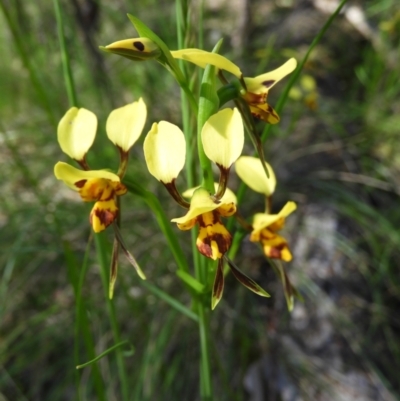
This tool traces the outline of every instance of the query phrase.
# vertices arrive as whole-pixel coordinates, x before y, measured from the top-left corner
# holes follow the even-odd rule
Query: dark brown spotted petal
[[[224,284],[223,263],[223,259],[219,259],[218,261],[218,265],[217,270],[215,276],[212,293],[212,298],[211,307],[213,311],[221,299],[223,294]]]
[[[270,297],[270,294],[269,294],[263,289],[253,280],[240,271],[234,263],[226,257],[225,258],[230,268],[232,273],[237,280],[243,285],[250,290],[258,295],[265,297]]]

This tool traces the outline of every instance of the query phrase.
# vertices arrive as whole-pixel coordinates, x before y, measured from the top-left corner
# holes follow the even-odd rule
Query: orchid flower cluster
[[[296,208],[296,204],[290,201],[277,213],[271,213],[271,199],[276,187],[276,178],[272,168],[264,159],[260,141],[257,148],[259,157],[241,156],[246,133],[259,140],[253,119],[259,119],[268,124],[279,123],[279,115],[267,102],[269,90],[297,67],[293,57],[277,69],[253,78],[244,77],[239,67],[218,53],[193,48],[170,51],[162,40],[136,18],[130,16],[138,32],[145,37],[121,40],[106,46],[103,50],[136,61],[156,60],[170,71],[187,94],[189,90],[176,59],[184,60],[204,69],[203,82],[207,81],[212,89],[211,98],[218,99],[205,117],[197,118],[203,122],[199,125],[197,143],[203,176],[199,186],[180,193],[175,183],[185,164],[188,144],[181,128],[167,121],[154,122],[144,141],[143,149],[148,172],[164,186],[172,197],[186,212],[183,216],[172,218],[178,229],[186,231],[197,227],[196,247],[199,253],[212,261],[218,261],[210,268],[215,272],[211,292],[211,306],[213,310],[222,298],[224,286],[225,262],[236,279],[246,287],[261,296],[269,297],[268,293],[241,271],[227,255],[232,243],[232,236],[223,222],[223,218],[234,217],[246,229],[250,231],[250,241],[260,244],[266,257],[281,262],[290,262],[292,257],[288,241],[278,233],[284,226],[285,220]],[[115,231],[114,254],[112,258],[110,293],[111,298],[116,276],[116,254],[120,245],[142,279],[146,278],[133,256],[127,251],[118,228],[121,215],[119,198],[128,191],[123,181],[129,158],[129,151],[142,133],[147,117],[146,106],[143,100],[135,102],[112,111],[107,121],[106,130],[109,139],[118,149],[120,156],[120,164],[116,174],[107,170],[91,170],[86,159],[86,155],[94,140],[97,127],[97,117],[87,109],[74,107],[67,111],[58,126],[58,140],[62,150],[80,165],[81,170],[61,161],[55,165],[55,176],[78,193],[84,202],[95,202],[89,217],[94,233],[99,233],[112,224]],[[236,196],[227,186],[232,165],[242,181],[254,191],[265,196],[266,207],[264,212],[255,214],[249,222],[239,214]],[[294,292],[281,263],[276,270],[280,273],[289,304]],[[219,169],[219,180],[214,184],[212,163]],[[195,110],[199,103],[191,92],[190,101]],[[228,100],[234,100],[236,108],[223,107]],[[220,77],[221,85],[217,91],[215,83],[215,76]],[[229,82],[222,72],[231,73],[234,78]]]

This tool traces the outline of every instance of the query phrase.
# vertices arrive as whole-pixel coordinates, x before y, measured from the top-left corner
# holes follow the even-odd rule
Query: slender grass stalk
[[[86,313],[86,304],[82,295],[82,289],[88,266],[89,246],[91,242],[89,240],[81,268],[79,273],[77,268],[78,264],[70,248],[69,243],[64,241],[63,246],[66,263],[68,271],[68,276],[74,291],[75,299],[75,307],[74,348],[74,353],[75,367],[81,360],[80,348],[79,346],[82,335],[89,361],[93,360],[96,356],[95,346],[92,337],[88,320]],[[93,364],[92,367],[93,380],[97,398],[102,401],[106,401],[105,394],[106,394],[103,381],[97,364]],[[82,398],[79,389],[80,385],[80,375],[77,370],[75,373],[76,377],[78,401]]]
[[[78,106],[76,92],[72,73],[70,64],[70,60],[69,55],[67,51],[65,38],[64,31],[64,27],[61,9],[59,4],[59,0],[53,0],[57,25],[58,36],[62,61],[64,81],[66,88],[67,93],[70,106]]]

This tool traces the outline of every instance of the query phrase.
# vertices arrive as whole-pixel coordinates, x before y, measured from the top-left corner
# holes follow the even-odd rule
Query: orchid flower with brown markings
[[[255,191],[265,195],[266,199],[266,213],[258,213],[254,215],[252,225],[253,229],[250,237],[250,241],[255,242],[260,242],[267,257],[275,259],[280,259],[288,262],[292,260],[292,256],[287,241],[281,236],[276,233],[284,227],[286,217],[294,211],[297,207],[295,203],[291,201],[287,202],[280,212],[276,214],[271,214],[271,197],[275,190],[276,184],[276,177],[270,165],[266,163],[266,167],[269,173],[269,177],[267,177],[262,166],[260,159],[248,156],[241,156],[235,164],[235,171],[245,184]]]
[[[148,111],[144,102],[141,98],[137,101],[114,110],[110,114],[106,123],[106,130],[108,138],[118,148],[120,156],[120,162],[117,174],[106,170],[91,170],[86,161],[86,155],[92,145],[95,138],[97,127],[97,116],[87,109],[74,107],[68,110],[58,124],[58,141],[62,150],[83,168],[78,169],[64,162],[58,162],[54,168],[54,173],[57,179],[61,180],[70,188],[78,192],[82,200],[86,202],[95,202],[89,217],[90,223],[95,233],[102,232],[113,223],[115,233],[110,280],[110,289],[109,294],[111,299],[117,274],[117,254],[120,246],[131,263],[135,268],[141,278],[145,279],[143,272],[134,258],[125,247],[118,227],[119,207],[119,197],[127,193],[127,187],[120,181],[126,172],[130,149],[139,138],[143,129]]]
[[[220,179],[213,194],[202,186],[186,191],[181,195],[175,185],[176,180],[185,163],[186,145],[184,134],[177,126],[165,121],[154,123],[144,142],[144,153],[149,172],[164,185],[173,198],[183,207],[189,210],[184,216],[172,219],[177,225],[180,230],[189,230],[198,225],[199,229],[196,245],[199,252],[206,257],[218,261],[212,294],[212,309],[214,309],[222,297],[224,285],[223,262],[227,261],[235,277],[245,286],[259,295],[269,297],[267,293],[251,279],[245,275],[225,256],[232,243],[232,237],[222,222],[222,217],[228,217],[236,214],[236,196],[227,187],[228,177],[231,166],[238,158],[242,151],[244,143],[244,131],[242,118],[237,108],[231,109],[227,108],[219,111],[208,119],[202,128],[201,137],[204,151],[207,157],[218,166],[220,173]],[[183,196],[191,197],[190,202],[186,201]]]
[[[204,188],[200,187],[194,192],[190,203],[183,199],[175,185],[176,180],[185,163],[186,143],[183,132],[175,125],[165,121],[154,123],[144,142],[144,153],[149,172],[166,187],[169,192],[178,203],[185,208],[189,209],[185,216],[173,219],[181,230],[189,230],[197,223],[201,227],[197,241],[197,249],[205,256],[214,260],[221,258],[229,248],[231,243],[231,236],[221,222],[220,217],[230,216],[236,212],[235,202],[231,199],[227,200],[224,196],[230,167],[240,155],[244,142],[244,131],[241,116],[237,109],[230,109],[226,108],[211,116],[206,122],[202,130],[201,135],[204,151],[208,158],[219,166],[221,173],[220,186],[215,195],[211,194]]]
[[[72,107],[62,118],[58,126],[58,139],[61,149],[69,156],[80,164],[83,170],[78,169],[64,162],[58,162],[55,166],[54,171],[56,178],[62,180],[69,187],[79,193],[84,202],[96,202],[90,214],[90,223],[96,233],[103,231],[118,217],[117,197],[126,193],[127,189],[120,181],[126,170],[129,150],[138,139],[143,129],[147,114],[145,102],[141,99],[138,101],[112,111],[107,120],[106,129],[108,137],[118,148],[120,155],[120,166],[117,174],[104,170],[90,170],[86,162],[86,155],[94,140],[97,127],[97,117],[87,109]]]
[[[244,77],[240,69],[228,59],[221,55],[198,49],[191,48],[171,52],[174,58],[182,59],[190,62],[204,69],[208,63],[220,69],[231,73],[239,79],[241,84],[240,95],[247,103],[253,116],[271,124],[277,124],[280,119],[277,113],[267,102],[267,97],[270,89],[286,76],[292,72],[298,64],[294,58],[290,59],[277,69],[260,75],[255,77]]]

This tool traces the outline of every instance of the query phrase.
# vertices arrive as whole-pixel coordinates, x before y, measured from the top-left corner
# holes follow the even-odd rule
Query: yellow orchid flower
[[[236,211],[236,207],[234,202],[224,202],[214,200],[209,192],[205,189],[201,187],[194,191],[190,204],[190,208],[186,215],[179,218],[175,218],[170,221],[177,223],[178,228],[182,230],[188,230],[192,228],[197,224],[199,225],[199,234],[196,243],[199,252],[205,256],[214,260],[222,258],[229,248],[233,239],[230,234],[222,223],[220,217],[227,217],[233,215]]]
[[[85,202],[93,201],[95,204],[90,214],[90,223],[96,233],[102,231],[116,219],[118,214],[117,197],[126,193],[127,189],[120,181],[125,172],[129,150],[140,136],[146,119],[146,106],[142,99],[112,111],[108,118],[106,128],[108,138],[119,148],[121,155],[120,169],[117,174],[104,170],[90,170],[85,160],[86,154],[94,140],[97,127],[97,117],[90,111],[85,109],[71,108],[63,117],[58,126],[58,138],[61,149],[72,158],[79,162],[84,170],[80,170],[66,163],[58,162],[55,166],[54,171],[56,178],[61,180],[72,189],[78,192]]]
[[[261,163],[263,162],[259,158],[248,156],[242,156],[235,162],[235,170],[237,174],[246,185],[256,192],[263,193],[266,197],[270,197],[274,193],[276,185],[276,178],[273,170],[269,164],[265,163],[269,176],[267,177]]]
[[[59,162],[55,165],[54,172],[57,179],[62,180],[69,187],[79,193],[83,201],[88,202],[94,201],[95,204],[90,214],[90,222],[93,228],[96,233],[103,231],[107,227],[116,219],[118,212],[116,197],[126,193],[127,189],[120,181],[119,175],[103,170],[92,170],[86,171],[80,170],[64,162]]]
[[[180,230],[190,230],[198,223],[199,229],[196,245],[199,252],[208,258],[218,261],[213,287],[211,304],[213,310],[222,297],[224,285],[223,263],[225,259],[235,277],[247,288],[261,296],[268,297],[268,293],[238,269],[226,256],[232,242],[232,237],[221,221],[221,217],[229,217],[236,213],[236,196],[227,187],[228,174],[232,164],[236,161],[242,151],[244,140],[243,122],[240,114],[236,108],[221,110],[209,118],[204,125],[201,132],[201,136],[204,152],[209,159],[217,164],[220,170],[220,179],[218,184],[214,183],[215,194],[209,193],[207,189],[201,187],[193,188],[184,192],[183,196],[191,198],[189,203],[184,199],[175,186],[175,182],[185,163],[186,142],[183,132],[176,126],[165,121],[154,123],[144,142],[144,150],[145,158],[149,172],[162,183],[177,202],[188,210],[184,216],[172,219],[177,225]]]
[[[251,232],[250,241],[255,242],[260,242],[263,247],[264,253],[268,258],[280,259],[288,262],[292,260],[292,255],[289,249],[287,242],[283,237],[278,235],[276,232],[280,230],[284,227],[286,217],[294,211],[297,207],[295,203],[289,200],[279,213],[275,214],[259,213],[255,214],[253,218],[253,231]]]
[[[279,117],[275,110],[266,102],[269,90],[277,83],[296,68],[297,64],[296,60],[292,58],[278,68],[270,72],[265,73],[253,78],[247,77],[242,78],[242,74],[240,70],[236,65],[226,58],[218,54],[213,53],[198,49],[189,48],[170,52],[174,58],[186,60],[204,69],[208,63],[220,69],[230,72],[243,82],[245,87],[241,89],[240,93],[243,99],[248,103],[251,113],[256,117],[270,124],[275,124],[279,122]]]

